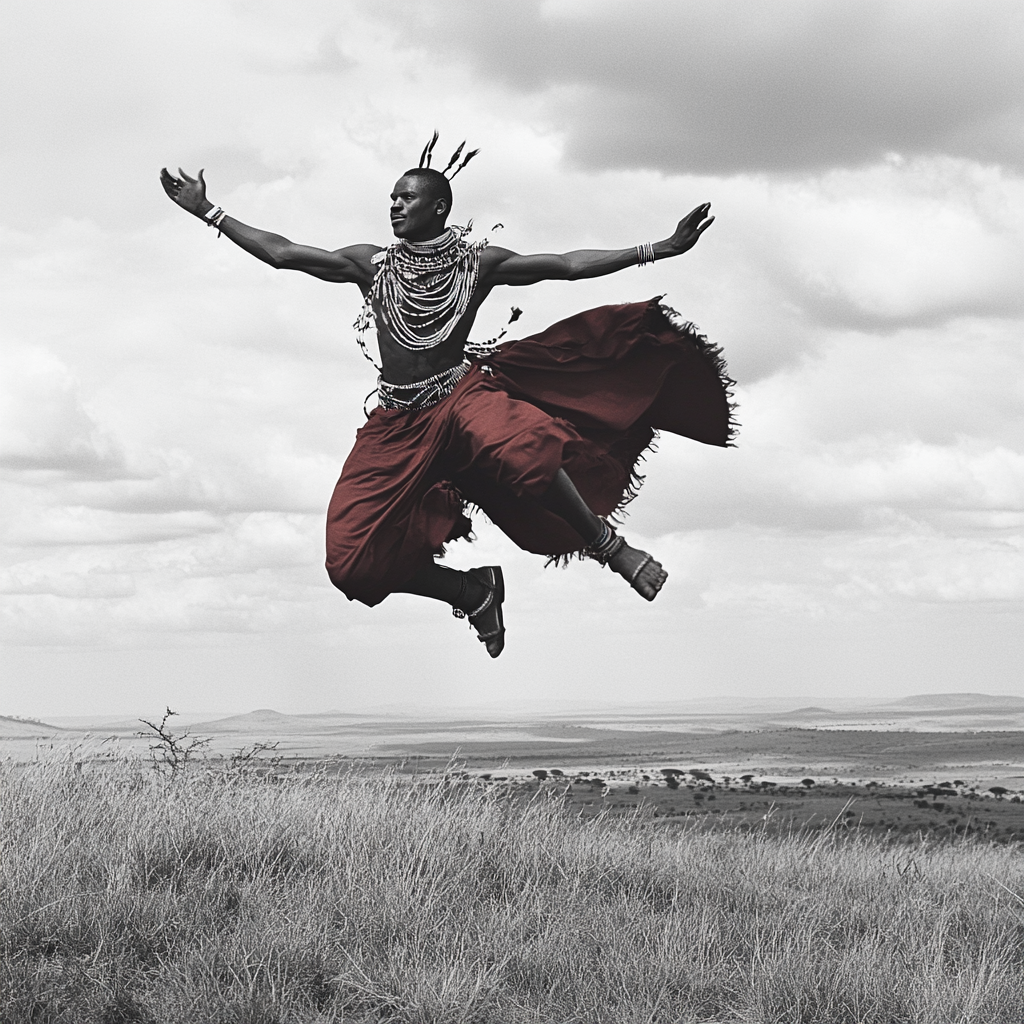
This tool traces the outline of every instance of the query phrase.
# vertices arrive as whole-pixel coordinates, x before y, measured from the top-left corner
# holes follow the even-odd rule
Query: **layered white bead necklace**
[[[411,242],[402,238],[374,256],[373,262],[382,264],[367,295],[362,312],[355,325],[360,334],[360,345],[367,354],[362,334],[373,323],[375,302],[383,325],[398,344],[410,350],[434,348],[446,340],[467,310],[478,280],[480,254],[487,244],[486,240],[470,244],[462,240],[468,228],[452,226],[437,238],[422,242]]]

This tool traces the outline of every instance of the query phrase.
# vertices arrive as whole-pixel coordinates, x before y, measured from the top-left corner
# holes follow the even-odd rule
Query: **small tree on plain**
[[[167,707],[159,724],[143,719],[139,719],[150,731],[140,731],[135,735],[152,740],[149,745],[150,756],[154,766],[159,770],[175,775],[184,770],[192,759],[199,756],[211,742],[211,738],[200,738],[191,736],[187,728],[180,733],[173,732],[168,726],[169,719],[177,714]]]

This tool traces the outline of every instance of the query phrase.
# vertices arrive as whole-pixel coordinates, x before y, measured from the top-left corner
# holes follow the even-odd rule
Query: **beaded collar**
[[[446,340],[467,310],[478,280],[480,255],[489,242],[467,243],[464,239],[470,227],[452,226],[436,238],[421,242],[400,239],[372,257],[371,262],[380,265],[355,325],[363,353],[371,361],[363,335],[375,323],[374,306],[376,302],[383,325],[398,344],[410,350],[421,350],[435,347]]]

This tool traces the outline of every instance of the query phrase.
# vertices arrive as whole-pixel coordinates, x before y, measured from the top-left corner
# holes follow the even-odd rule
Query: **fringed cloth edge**
[[[555,324],[539,334],[503,345],[479,360],[445,400],[418,412],[376,409],[359,432],[332,497],[327,524],[327,569],[333,584],[350,598],[372,607],[397,590],[451,540],[470,536],[472,525],[465,513],[471,502],[522,549],[562,563],[581,552],[583,540],[566,522],[543,507],[540,497],[563,466],[594,513],[621,517],[644,482],[639,467],[660,429],[718,446],[730,445],[736,432],[730,380],[720,350],[658,299],[588,310]]]
[[[651,390],[642,409],[634,407],[635,418],[620,432],[621,449],[617,454],[614,442],[606,454],[619,464],[627,479],[607,518],[620,525],[628,514],[627,506],[638,496],[646,477],[638,468],[656,450],[660,431],[667,430],[721,447],[734,447],[739,427],[733,390],[736,382],[730,377],[721,347],[709,341],[693,322],[685,320],[658,295],[649,300],[629,328],[630,340],[610,362],[626,361],[645,345],[667,354],[683,342],[676,361],[666,357],[660,368],[661,380]],[[520,342],[509,342],[494,351],[492,362],[513,384],[521,385],[531,401],[578,429],[585,440],[589,435],[607,434],[607,430],[594,430],[595,424],[585,412],[581,417],[546,394],[542,396],[521,371],[524,363],[529,367],[532,359],[517,360],[514,354]],[[671,412],[673,392],[693,387],[693,363],[686,367],[688,345],[709,374],[699,374],[700,402],[709,403],[715,416],[712,428],[690,432],[675,422]],[[608,310],[612,317],[612,335],[620,327],[617,318],[635,316],[639,303],[621,307],[607,307],[570,317],[524,342],[554,338],[556,349],[563,342],[558,333],[563,324],[571,327],[583,317]],[[586,557],[583,550],[547,555],[547,564],[567,565],[573,559]],[[561,349],[566,364],[592,355],[583,341],[578,352]],[[648,415],[653,413],[656,420],[663,391],[671,414],[659,413],[667,422],[648,422]],[[552,377],[568,365],[553,365],[537,369],[551,372]],[[470,500],[466,511],[488,511]],[[672,370],[678,367],[684,378],[673,377]],[[578,408],[578,394],[571,396]],[[563,380],[573,377],[568,371]]]
[[[724,447],[735,447],[734,441],[739,432],[740,424],[736,417],[738,407],[733,393],[737,382],[729,375],[726,361],[722,347],[708,340],[707,336],[701,333],[693,321],[687,321],[673,308],[662,302],[664,295],[651,298],[649,306],[652,315],[660,314],[671,327],[692,341],[701,357],[709,363],[722,387],[728,412],[727,437]]]

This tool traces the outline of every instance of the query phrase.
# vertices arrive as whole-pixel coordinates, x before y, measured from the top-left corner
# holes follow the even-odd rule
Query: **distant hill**
[[[98,735],[134,733],[145,729],[141,721],[142,717],[159,724],[163,713],[159,711],[148,711],[128,717],[120,715],[55,716],[54,721],[58,727],[66,731]],[[169,724],[174,731],[179,731],[209,720],[219,712],[208,712],[204,714],[186,712],[176,714],[169,719]]]
[[[15,718],[7,716],[0,716],[0,738],[24,738],[49,737],[63,731],[61,728],[38,720]]]
[[[815,706],[807,706],[789,712],[783,713],[773,716],[783,718],[806,717],[835,717],[835,712],[827,709]]]
[[[397,720],[400,716],[357,714],[337,712],[306,714],[288,714],[269,709],[258,709],[251,712],[198,722],[191,727],[196,734],[221,733],[254,735],[322,733],[341,729],[357,728],[368,723]]]
[[[270,730],[293,729],[299,716],[284,714],[271,709],[258,709],[251,712],[199,723],[194,727],[201,732],[246,732]]]
[[[984,709],[1008,711],[1024,711],[1024,697],[1009,695],[992,695],[980,693],[941,693],[913,695],[886,703],[885,707],[900,708],[916,711],[927,710],[945,710]]]

